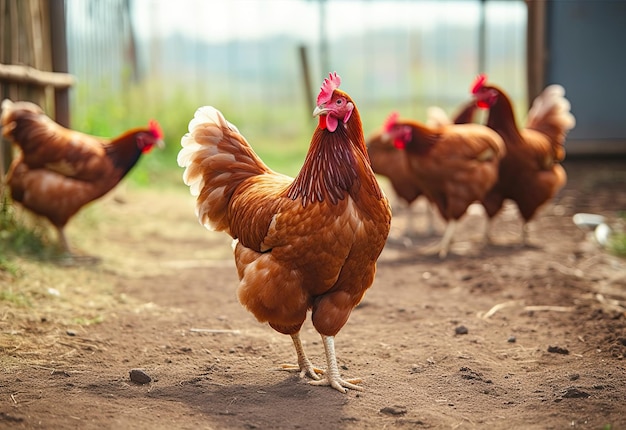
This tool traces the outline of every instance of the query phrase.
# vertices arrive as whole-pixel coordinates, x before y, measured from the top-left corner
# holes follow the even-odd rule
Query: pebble
[[[464,335],[469,333],[468,328],[462,325],[455,328],[455,334],[460,335]]]
[[[562,397],[565,398],[586,398],[590,397],[590,394],[577,388],[573,387],[569,387],[563,392]]]
[[[407,410],[407,408],[403,406],[388,406],[381,409],[380,412],[385,414],[392,415],[402,415],[406,414]]]
[[[129,373],[130,373],[130,380],[133,382],[140,384],[146,384],[152,381],[152,378],[143,371],[144,370],[138,369],[131,369]]]
[[[569,354],[569,350],[567,348],[563,348],[558,346],[549,346],[547,350],[548,352],[553,353],[563,354],[565,355]]]

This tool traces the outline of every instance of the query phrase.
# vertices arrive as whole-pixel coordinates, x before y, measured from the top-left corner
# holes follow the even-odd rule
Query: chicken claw
[[[354,384],[362,382],[360,378],[344,380],[341,378],[337,364],[334,345],[334,336],[326,336],[322,335],[328,364],[328,368],[323,379],[313,381],[309,381],[309,384],[319,386],[329,386],[345,394],[347,392],[346,388],[352,389],[358,391],[363,391],[363,388]]]
[[[320,380],[313,381],[309,381],[309,385],[322,386],[330,386],[343,393],[347,393],[346,388],[352,389],[358,391],[364,391],[363,387],[354,384],[362,382],[360,378],[343,380],[338,375],[334,378],[327,376]]]
[[[287,371],[299,371],[299,378],[305,378],[303,377],[308,376],[317,381],[320,380],[320,375],[325,373],[323,369],[316,368],[307,360],[308,364],[305,363],[303,368],[301,365],[283,364],[281,365],[281,369]]]
[[[300,371],[299,378],[305,378],[303,377],[308,376],[315,380],[320,380],[319,374],[324,374],[324,371],[313,366],[308,358],[305,353],[300,339],[299,332],[291,335],[297,355],[298,359],[298,365],[283,364],[281,367],[283,370],[292,371]]]

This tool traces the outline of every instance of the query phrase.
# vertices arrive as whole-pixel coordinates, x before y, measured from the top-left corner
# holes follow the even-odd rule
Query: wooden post
[[[478,45],[478,72],[479,74],[487,72],[486,67],[486,0],[480,0],[479,30]]]
[[[300,60],[302,71],[305,95],[305,98],[307,105],[306,109],[311,112],[314,107],[314,102],[313,93],[310,76],[309,69],[308,59],[306,46],[302,45],[299,48]]]
[[[64,0],[50,0],[49,4],[50,10],[50,24],[51,40],[52,62],[52,68],[54,72],[68,73],[68,62],[66,32],[65,7]],[[69,88],[55,88],[55,121],[66,127],[70,128]]]
[[[535,97],[539,95],[546,83],[546,66],[547,58],[546,35],[547,22],[546,13],[546,4],[545,0],[525,0],[528,8],[527,33],[527,89],[528,105],[530,106]]]

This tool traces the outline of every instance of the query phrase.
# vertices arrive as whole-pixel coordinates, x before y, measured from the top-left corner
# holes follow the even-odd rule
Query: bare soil
[[[3,289],[17,295],[27,290],[26,303],[0,301],[0,429],[364,429],[401,428],[423,429],[474,428],[507,429],[626,428],[626,261],[606,252],[571,222],[575,212],[604,214],[613,225],[619,225],[618,212],[626,209],[626,160],[570,161],[566,162],[569,184],[530,226],[531,247],[518,247],[521,224],[514,207],[507,207],[493,226],[496,244],[482,248],[479,243],[485,220],[479,210],[471,210],[463,221],[451,254],[445,261],[419,252],[439,236],[418,236],[409,241],[401,239],[408,211],[395,210],[391,238],[380,259],[376,281],[337,338],[336,347],[342,374],[348,378],[361,377],[365,391],[342,394],[330,388],[310,386],[296,374],[279,370],[281,364],[296,362],[291,340],[256,321],[236,300],[237,279],[227,235],[205,231],[194,218],[192,197],[182,188],[156,191],[121,188],[114,196],[92,205],[68,229],[69,240],[78,248],[102,258],[100,265],[69,267],[21,259],[18,275],[0,274]],[[320,338],[308,321],[302,331],[305,348],[315,365],[326,366]],[[418,231],[425,231],[425,204],[421,201],[414,210]],[[130,380],[130,370],[139,368],[152,379],[144,384]]]

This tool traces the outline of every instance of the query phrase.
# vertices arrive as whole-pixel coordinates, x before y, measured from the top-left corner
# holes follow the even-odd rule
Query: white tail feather
[[[547,87],[544,90],[533,102],[532,106],[528,114],[527,127],[532,128],[538,128],[541,122],[549,120],[555,125],[561,128],[566,132],[572,129],[576,123],[575,118],[571,113],[571,104],[565,97],[565,89],[560,85],[553,84]]]
[[[452,121],[443,109],[437,106],[432,106],[427,108],[427,119],[426,124],[430,127],[439,127],[452,124]]]
[[[188,126],[188,132],[181,139],[181,148],[177,157],[178,164],[185,169],[183,173],[183,182],[190,187],[190,193],[197,197],[196,206],[196,214],[203,225],[211,230],[229,231],[228,206],[231,196],[239,183],[252,176],[269,172],[269,168],[258,158],[245,139],[234,125],[228,122],[218,110],[210,106],[205,106],[197,109]]]

